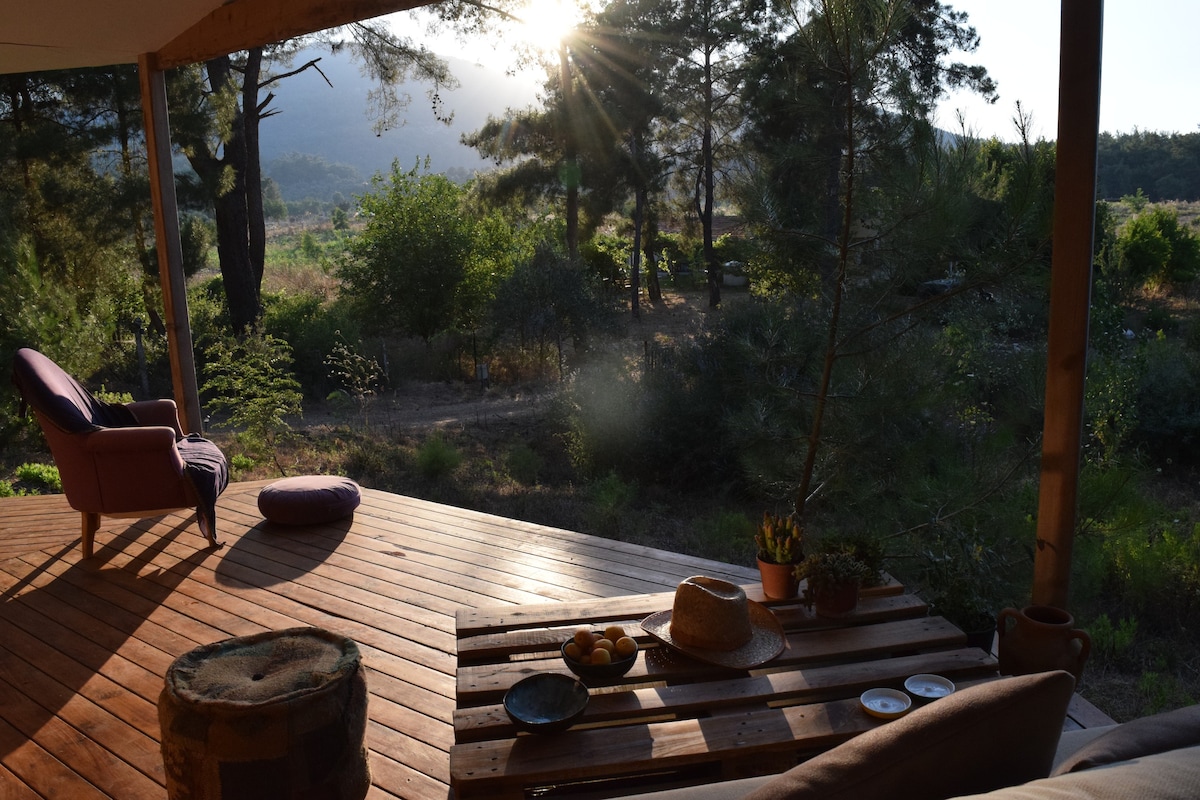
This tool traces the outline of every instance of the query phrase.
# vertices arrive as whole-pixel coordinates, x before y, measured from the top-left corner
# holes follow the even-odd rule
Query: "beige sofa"
[[[1060,733],[1074,686],[1073,678],[1063,671],[1004,679],[966,689],[917,709],[903,718],[870,731],[779,775],[638,795],[638,800],[925,800],[952,798],[980,800],[1200,800],[1200,706],[1190,707],[1110,727]]]

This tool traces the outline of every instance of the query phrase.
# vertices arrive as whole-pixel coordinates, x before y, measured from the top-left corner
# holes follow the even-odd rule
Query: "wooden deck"
[[[174,658],[200,644],[271,629],[314,624],[348,636],[359,644],[369,669],[372,798],[447,799],[455,701],[455,613],[458,609],[670,591],[686,576],[704,573],[743,583],[757,582],[757,571],[492,516],[367,489],[353,520],[313,529],[282,529],[264,524],[255,499],[265,482],[232,484],[218,503],[218,523],[225,548],[208,552],[190,513],[136,521],[104,519],[96,538],[96,557],[82,563],[79,545],[80,516],[59,496],[0,499],[0,798],[139,799],[165,797],[156,705],[165,672]]]

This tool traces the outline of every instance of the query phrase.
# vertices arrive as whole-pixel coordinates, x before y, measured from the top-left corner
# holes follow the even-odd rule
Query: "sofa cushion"
[[[1200,795],[1200,747],[1180,749],[1055,776],[981,794],[962,797],[956,800],[1196,800]]]
[[[1200,745],[1200,704],[1141,718],[1122,724],[1082,747],[1055,768],[1054,774],[1058,775],[1180,748]]]
[[[1074,678],[1063,670],[1002,679],[970,687],[918,709],[907,716],[867,732],[792,769],[747,796],[743,800],[891,800],[902,796],[907,800],[940,799],[973,792],[983,792],[1048,775],[1074,686]]]

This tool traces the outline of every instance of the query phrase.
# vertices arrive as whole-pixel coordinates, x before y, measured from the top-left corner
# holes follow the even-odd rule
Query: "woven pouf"
[[[271,483],[260,491],[257,502],[260,513],[269,521],[287,525],[313,525],[331,522],[349,515],[360,504],[361,494],[358,484],[349,478],[324,475],[307,475],[287,478]]]
[[[158,706],[167,789],[169,800],[362,800],[370,787],[368,756],[364,741],[367,712],[367,685],[358,647],[352,640],[318,628],[293,628],[225,640],[200,647],[176,659],[168,669]]]

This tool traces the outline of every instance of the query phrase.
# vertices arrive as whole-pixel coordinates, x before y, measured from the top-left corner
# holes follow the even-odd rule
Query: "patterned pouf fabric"
[[[201,646],[177,658],[168,669],[158,705],[168,799],[178,800],[362,800],[370,788],[368,753],[364,743],[368,697],[365,672],[356,643],[323,629],[302,627],[262,633]]]
[[[350,515],[362,500],[359,485],[349,478],[324,475],[308,475],[287,478],[271,483],[260,491],[257,502],[260,513],[269,521],[289,525],[315,525],[334,521]]]

